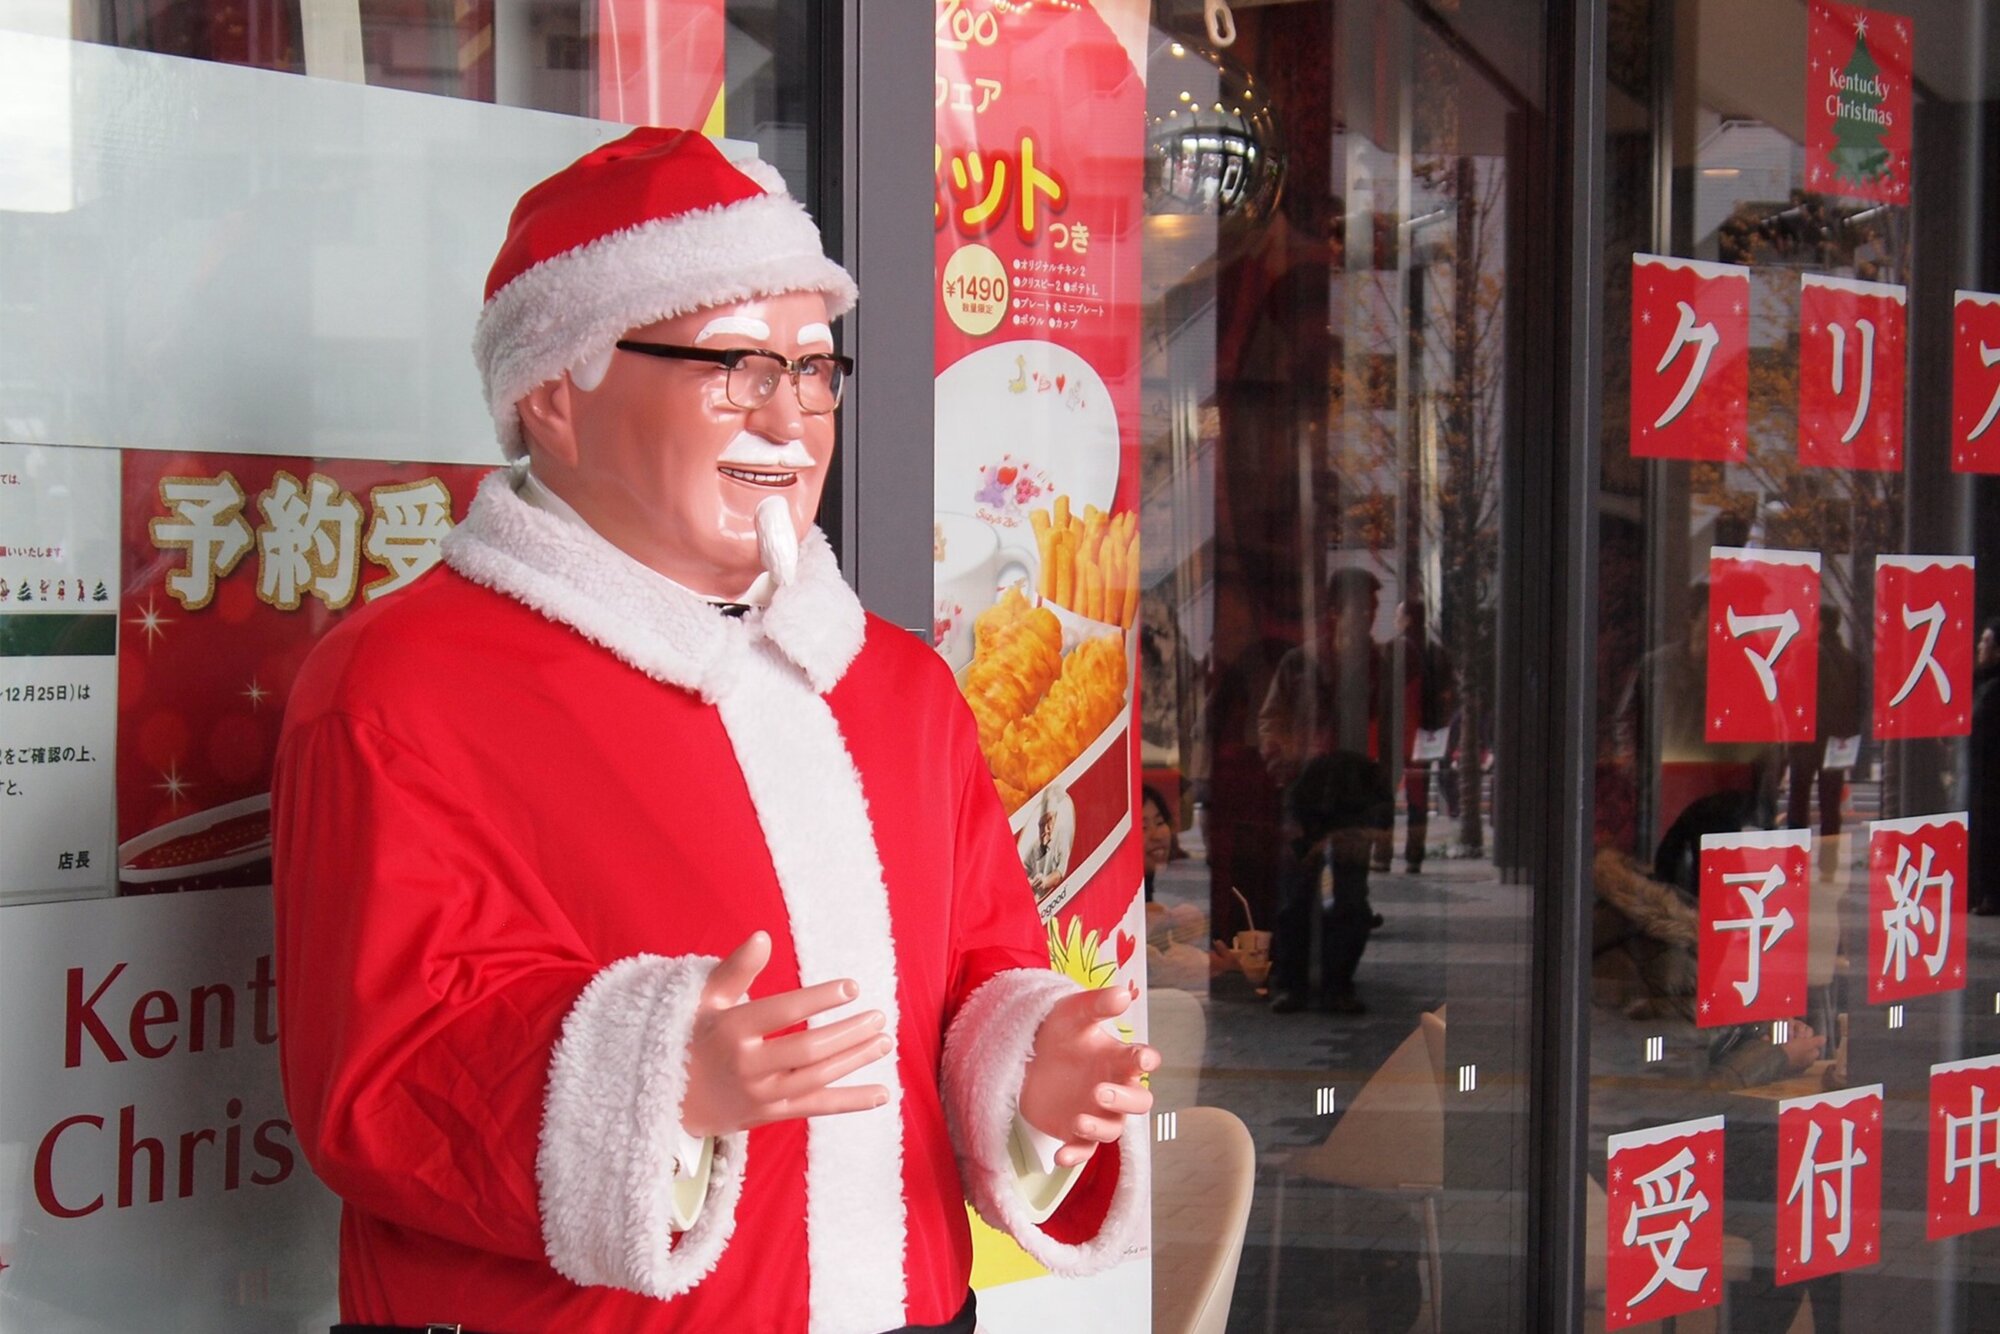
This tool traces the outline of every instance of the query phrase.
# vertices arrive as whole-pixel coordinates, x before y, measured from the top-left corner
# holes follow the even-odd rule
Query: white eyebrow
[[[732,315],[718,317],[708,322],[695,337],[694,342],[698,344],[713,337],[735,334],[766,341],[770,338],[770,327],[763,321],[752,317]]]
[[[797,342],[801,345],[816,342],[822,342],[831,347],[834,341],[830,327],[823,323],[809,323],[798,329]]]

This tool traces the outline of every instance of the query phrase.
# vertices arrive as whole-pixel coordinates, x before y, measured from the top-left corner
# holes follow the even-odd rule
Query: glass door
[[[1511,640],[1524,574],[1542,559],[1519,506],[1533,405],[1545,394],[1532,311],[1542,265],[1531,209],[1547,182],[1533,150],[1544,127],[1543,6],[1339,5],[1313,2],[1234,7],[1234,42],[1218,42],[1195,5],[1162,6],[1147,81],[1142,681],[1152,1039],[1166,1054],[1161,1106],[1221,1108],[1246,1123],[1257,1150],[1254,1196],[1233,1289],[1231,1330],[1515,1330],[1526,1318],[1531,921],[1539,888],[1528,880],[1522,827],[1538,818],[1523,782],[1522,661]],[[1169,1261],[1192,1245],[1201,1213],[1176,1194],[1172,1143],[1156,1145],[1155,1327],[1186,1306],[1189,1269]]]
[[[2000,399],[2000,255],[1987,222],[1996,176],[1992,18],[1978,5],[1729,4],[1687,0],[1610,6],[1604,310],[1605,348],[1595,830],[1587,1304],[1605,1329],[1683,1320],[1731,1330],[1976,1329],[1991,1324],[2000,1158],[1992,1109],[2000,1100],[2000,874],[1995,864],[2000,505],[1991,403]]]

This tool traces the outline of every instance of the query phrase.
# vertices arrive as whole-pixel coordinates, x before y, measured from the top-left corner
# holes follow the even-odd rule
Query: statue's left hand
[[[1104,1029],[1103,1023],[1125,1012],[1136,997],[1136,988],[1116,987],[1079,992],[1059,1000],[1039,1027],[1021,1092],[1020,1113],[1031,1127],[1064,1143],[1056,1156],[1057,1166],[1068,1167],[1083,1162],[1097,1144],[1115,1142],[1124,1133],[1126,1116],[1147,1114],[1153,1098],[1142,1082],[1143,1075],[1160,1067],[1159,1052],[1144,1044],[1126,1044]]]

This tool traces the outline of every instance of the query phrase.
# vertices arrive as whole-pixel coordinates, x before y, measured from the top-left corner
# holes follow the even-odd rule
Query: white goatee
[[[791,584],[796,576],[799,551],[798,539],[788,504],[782,497],[772,496],[760,502],[755,512],[755,520],[760,560],[777,585],[781,587]]]

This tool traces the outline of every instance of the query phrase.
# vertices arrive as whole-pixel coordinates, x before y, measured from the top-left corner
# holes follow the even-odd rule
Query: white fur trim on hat
[[[537,1163],[544,1240],[552,1267],[578,1284],[613,1286],[664,1300],[687,1291],[711,1273],[732,1233],[743,1183],[748,1133],[717,1137],[707,1195],[690,1229],[676,1236],[672,1192],[689,1042],[703,987],[717,962],[713,957],[637,955],[609,966],[588,985],[566,1018],[552,1061]]]
[[[823,253],[819,231],[800,203],[781,193],[767,193],[618,231],[535,265],[511,280],[484,305],[472,343],[498,438],[510,460],[526,452],[515,404],[524,394],[590,357],[630,330],[696,309],[805,290],[824,294],[833,317],[850,310],[858,294],[851,276]]]
[[[1059,1243],[1034,1222],[1032,1208],[1019,1190],[1008,1146],[1035,1037],[1044,1019],[1061,999],[1080,990],[1074,980],[1045,969],[1016,969],[999,972],[979,987],[958,1011],[945,1038],[942,1077],[945,1111],[968,1198],[984,1221],[1016,1240],[1029,1255],[1060,1276],[1079,1276],[1118,1265],[1145,1218],[1149,1164],[1143,1118],[1130,1118],[1118,1143],[1119,1175],[1108,1211],[1096,1236],[1082,1244]]]

